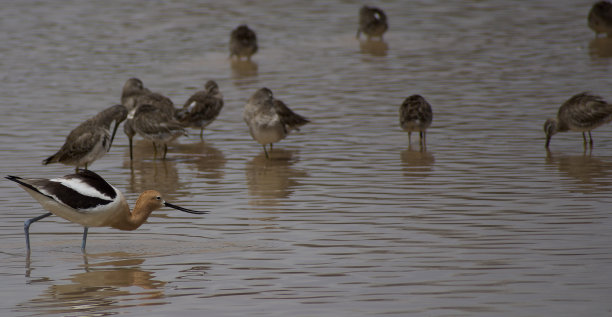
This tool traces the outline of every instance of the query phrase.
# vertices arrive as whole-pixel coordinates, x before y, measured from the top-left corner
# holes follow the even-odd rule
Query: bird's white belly
[[[260,125],[254,128],[251,128],[250,130],[253,137],[257,142],[263,145],[268,144],[275,143],[283,139],[286,135],[282,126],[279,121],[279,123],[274,125]]]
[[[80,159],[77,166],[82,166],[89,165],[93,162],[97,160],[106,154],[110,147],[110,135],[106,135],[102,138],[102,142],[97,142],[91,151]]]
[[[33,197],[47,210],[54,214],[71,222],[77,223],[86,227],[99,227],[108,226],[111,221],[117,219],[123,211],[119,208],[112,208],[119,204],[119,199],[117,199],[108,205],[96,208],[86,211],[80,211],[59,203],[47,197],[31,191],[32,190],[26,188],[26,190]]]

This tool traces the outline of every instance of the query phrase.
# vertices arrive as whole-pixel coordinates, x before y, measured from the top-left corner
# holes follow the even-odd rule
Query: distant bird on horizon
[[[143,82],[137,78],[129,78],[123,86],[121,100],[123,105],[127,108],[128,112],[127,120],[124,124],[124,132],[128,138],[129,144],[130,161],[133,159],[133,137],[137,132],[134,127],[133,122],[137,108],[142,105],[151,105],[164,114],[164,118],[174,118],[175,114],[175,110],[173,102],[167,97],[161,94],[153,92],[143,86]]]
[[[596,38],[600,33],[605,33],[608,37],[612,37],[612,3],[605,1],[599,1],[593,5],[588,15],[588,25],[595,33]]]
[[[106,154],[110,149],[114,139],[119,124],[126,119],[128,112],[126,108],[122,105],[116,105],[108,108],[82,123],[68,134],[64,143],[59,151],[42,161],[43,166],[53,163],[60,163],[75,166],[75,170],[79,170],[80,166],[86,169],[92,163]],[[110,125],[114,122],[116,122],[111,135],[110,129]]]
[[[431,106],[422,96],[416,94],[406,98],[400,106],[399,111],[400,126],[403,130],[408,132],[409,140],[409,144],[411,144],[411,132],[419,132],[420,140],[419,138],[419,143],[422,147],[426,147],[426,130],[432,124],[433,114]]]
[[[387,17],[383,10],[376,7],[372,7],[364,5],[359,12],[359,25],[356,37],[359,38],[362,31],[366,36],[367,36],[368,40],[373,37],[379,37],[381,41],[384,33],[388,30],[388,26]]]
[[[265,145],[270,144],[270,151],[273,147],[273,143],[277,142],[283,139],[293,130],[299,130],[299,127],[311,122],[302,116],[295,113],[280,100],[275,99],[271,90],[265,87],[258,90],[251,96],[244,109],[243,114],[243,118],[249,129],[249,131],[253,139],[263,146],[264,152],[267,158],[269,158],[268,152]]]
[[[230,39],[229,47],[230,53],[230,58],[235,57],[241,60],[241,57],[246,57],[249,61],[252,55],[256,53],[258,49],[256,33],[246,25],[240,25],[230,33]]]
[[[582,132],[584,148],[588,147],[585,132],[588,132],[589,138],[589,144],[592,149],[593,141],[591,134],[592,130],[602,125],[612,121],[612,104],[607,103],[602,97],[585,92],[583,92],[573,96],[561,105],[558,111],[556,118],[547,119],[544,125],[544,130],[546,137],[545,147],[548,148],[552,136],[557,133],[571,131]]]
[[[177,110],[176,115],[178,121],[185,127],[200,128],[200,138],[203,139],[203,130],[217,118],[220,113],[224,103],[223,101],[223,97],[216,82],[211,79],[204,84],[204,90],[198,91],[191,96],[184,104],[182,109]]]

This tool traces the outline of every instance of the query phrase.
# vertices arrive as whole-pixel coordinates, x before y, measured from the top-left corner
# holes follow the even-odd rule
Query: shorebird
[[[602,97],[590,94],[586,92],[582,92],[573,96],[561,105],[558,111],[556,118],[547,119],[544,125],[544,131],[546,135],[546,140],[545,147],[548,148],[552,136],[558,132],[574,131],[582,133],[584,145],[586,149],[587,143],[585,132],[588,132],[589,138],[589,144],[592,149],[593,143],[591,134],[591,130],[612,121],[612,105],[604,101]]]
[[[121,230],[134,230],[141,226],[148,218],[152,212],[164,206],[194,214],[205,214],[209,211],[197,211],[177,206],[163,200],[160,193],[154,190],[148,190],[142,193],[137,200],[134,208],[131,212],[125,198],[121,192],[93,171],[85,170],[79,170],[76,174],[72,174],[61,177],[49,179],[39,178],[23,178],[15,176],[7,176],[6,178],[17,183],[36,200],[49,212],[24,222],[24,229],[26,240],[27,250],[30,251],[29,228],[31,224],[54,214],[84,227],[81,249],[84,253],[89,227],[110,227]]]
[[[235,29],[231,32],[230,39],[229,47],[230,53],[230,58],[235,56],[239,59],[242,57],[246,57],[249,61],[252,55],[256,53],[258,49],[256,33],[252,30],[246,25],[240,25]]]
[[[59,162],[66,165],[71,165],[75,166],[77,171],[81,167],[85,168],[108,152],[114,139],[119,124],[125,120],[128,113],[126,108],[121,105],[114,105],[102,111],[95,116],[87,120],[71,131],[59,151],[42,161],[43,165]],[[110,131],[110,125],[114,122],[116,122],[111,135]]]
[[[384,12],[380,9],[376,7],[370,7],[364,5],[359,12],[359,25],[356,37],[359,38],[362,31],[366,35],[369,40],[372,37],[378,37],[382,40],[383,34],[387,31],[388,27],[387,17]]]
[[[433,117],[432,109],[429,103],[420,95],[413,95],[406,98],[400,106],[399,110],[400,124],[403,130],[408,132],[409,140],[409,145],[411,142],[411,132],[419,132],[420,138],[419,142],[421,146],[426,146],[426,129],[431,125]]]
[[[608,37],[612,36],[612,3],[605,1],[599,1],[593,5],[588,15],[588,26],[595,32],[596,38],[599,33],[605,33]]]
[[[204,90],[199,91],[193,94],[185,103],[182,109],[179,109],[176,113],[177,120],[185,127],[200,128],[200,138],[203,139],[203,129],[215,120],[219,114],[223,106],[223,97],[216,82],[209,79],[204,86]]]
[[[157,145],[163,145],[163,154],[162,159],[166,159],[167,148],[167,144],[171,142],[180,136],[187,135],[182,125],[171,116],[152,105],[145,104],[143,105],[139,105],[135,110],[133,118],[131,123],[133,130],[144,138],[153,142],[154,150],[154,157],[157,157]]]
[[[283,139],[293,130],[297,130],[304,124],[311,122],[300,115],[296,114],[281,101],[274,98],[271,90],[265,87],[256,91],[251,97],[245,106],[243,113],[243,118],[249,128],[250,133],[253,139],[262,145],[267,159],[269,157],[266,148],[266,144],[270,144],[270,150],[272,150],[272,144]]]
[[[130,78],[125,83],[122,90],[121,100],[123,105],[127,108],[128,112],[127,120],[124,124],[124,133],[128,136],[129,146],[130,160],[133,160],[133,138],[136,133],[133,125],[133,121],[136,110],[140,105],[148,104],[154,106],[160,111],[171,117],[174,117],[175,111],[173,102],[169,98],[157,93],[152,92],[144,86],[142,81],[137,78]]]

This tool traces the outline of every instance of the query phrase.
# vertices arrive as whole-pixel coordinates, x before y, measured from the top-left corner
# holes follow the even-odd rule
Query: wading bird
[[[119,124],[125,120],[128,113],[125,107],[121,105],[115,105],[102,111],[92,118],[88,119],[70,132],[60,150],[41,162],[45,165],[58,162],[63,164],[75,166],[77,171],[81,167],[86,168],[92,163],[103,156],[109,151],[115,136]],[[109,128],[113,121],[115,124],[111,135]]]
[[[17,183],[46,209],[50,212],[25,221],[24,228],[28,253],[30,251],[29,230],[30,225],[35,222],[54,214],[84,227],[81,249],[85,251],[88,227],[110,227],[122,230],[134,230],[141,226],[148,218],[152,212],[164,206],[194,214],[205,214],[209,211],[196,211],[174,205],[164,201],[160,193],[153,190],[148,190],[142,193],[137,200],[134,208],[131,212],[125,198],[121,192],[97,174],[88,170],[79,170],[76,174],[72,174],[61,177],[49,179],[37,178],[23,178],[15,176],[7,176],[6,178]]]

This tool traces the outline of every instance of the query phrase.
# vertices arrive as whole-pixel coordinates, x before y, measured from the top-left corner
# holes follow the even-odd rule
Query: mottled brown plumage
[[[218,116],[223,106],[223,97],[216,82],[209,79],[204,86],[204,90],[199,91],[195,93],[184,103],[183,108],[178,110],[176,114],[177,120],[185,127],[200,128],[200,137],[203,138],[203,129],[213,122]]]
[[[115,105],[102,111],[95,116],[87,120],[71,131],[67,137],[65,142],[58,152],[44,160],[41,164],[45,165],[58,162],[67,165],[75,166],[77,170],[81,167],[85,168],[92,163],[101,157],[110,150],[116,131],[120,123],[126,119],[128,112],[122,105]],[[111,123],[115,121],[115,126],[111,135],[110,128]]]
[[[400,125],[404,131],[407,131],[409,136],[409,145],[411,141],[411,132],[419,132],[420,138],[420,144],[425,147],[426,143],[426,129],[432,124],[433,114],[430,104],[420,95],[412,95],[404,100],[404,101],[400,106],[399,112],[400,120]]]
[[[293,130],[299,130],[299,127],[309,122],[307,119],[295,113],[290,109],[281,101],[274,98],[271,90],[267,88],[261,88],[254,93],[245,106],[243,114],[243,118],[249,129],[250,133],[254,140],[261,144],[267,157],[269,157],[265,146],[269,143],[272,150],[272,144],[283,139]]]
[[[174,140],[178,137],[186,134],[186,133],[182,125],[171,116],[152,105],[145,104],[137,107],[132,122],[134,131],[146,139],[152,141],[156,155],[158,145],[162,145],[164,150],[162,159],[166,159],[167,148],[167,144]]]
[[[239,59],[242,57],[246,57],[249,61],[252,55],[256,53],[258,49],[256,33],[246,25],[240,25],[230,33],[230,39],[229,47],[230,53],[230,58],[235,57]]]
[[[137,108],[142,105],[150,105],[156,108],[167,116],[174,118],[175,111],[173,102],[169,98],[157,93],[152,92],[144,86],[141,80],[137,78],[131,78],[126,81],[123,88],[121,99],[123,104],[129,111],[127,119],[124,125],[124,131],[128,138],[129,146],[130,159],[133,159],[133,137],[137,132],[134,127],[133,121]]]
[[[359,38],[362,31],[366,35],[368,39],[375,37],[379,37],[382,41],[382,35],[386,32],[388,28],[388,24],[386,15],[383,10],[376,7],[370,7],[364,5],[359,12],[359,25],[356,37]]]
[[[584,144],[586,148],[586,137],[585,132],[589,133],[589,143],[592,148],[593,143],[591,131],[596,128],[612,121],[612,105],[608,103],[599,96],[590,94],[586,92],[582,92],[573,96],[561,105],[556,118],[551,118],[546,121],[544,125],[544,129],[546,136],[546,142],[545,146],[548,147],[552,136],[558,132],[574,131],[578,132],[582,132]]]

